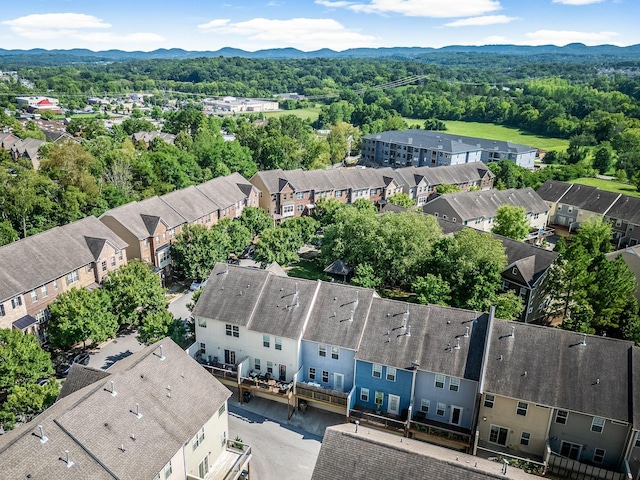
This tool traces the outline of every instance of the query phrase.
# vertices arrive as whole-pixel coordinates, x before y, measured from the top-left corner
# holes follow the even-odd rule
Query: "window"
[[[528,403],[524,402],[518,402],[516,411],[517,415],[524,416],[528,415],[527,414],[528,407]]]
[[[263,346],[267,348],[271,347],[270,346],[270,337],[267,335],[263,335]]]
[[[296,209],[298,212],[302,212],[304,210],[305,206],[303,205],[298,205]]]
[[[175,234],[175,229],[171,229],[169,230],[170,238],[174,238]],[[120,251],[119,258],[121,261],[122,259],[122,251]],[[207,221],[210,221],[210,215],[207,215]]]
[[[48,321],[49,313],[48,309],[44,309],[46,310],[41,311],[36,314],[34,318],[39,322],[37,323],[44,323],[47,319]]]
[[[438,402],[437,405],[436,415],[440,416],[444,416],[445,415],[446,405],[445,403]]]
[[[329,381],[329,372],[324,370],[322,372],[322,382],[324,383],[328,383]]]
[[[17,296],[13,298],[12,297],[11,302],[12,306],[14,309],[22,305],[22,300],[21,296]]]
[[[421,402],[420,411],[424,413],[428,413],[429,412],[430,404],[430,400],[426,399],[421,399]]]
[[[232,336],[238,338],[239,338],[239,326],[235,325],[227,324],[225,326],[225,332],[227,336]]]
[[[32,303],[33,302],[36,302],[38,299],[37,291],[35,289],[33,290],[32,290],[30,294]]]
[[[592,421],[591,430],[592,432],[601,433],[602,433],[603,429],[604,429],[605,419],[600,417],[594,417]]]
[[[227,432],[225,431],[224,431],[221,436],[221,446],[223,446],[224,448],[226,441],[226,436]]]
[[[336,190],[335,193],[335,197],[337,198],[342,197],[342,192],[343,194],[342,190]]]
[[[296,195],[296,199],[304,199],[305,195],[304,192],[297,192]]]
[[[331,358],[334,359],[338,360],[339,358],[339,347],[333,347],[332,345],[331,350]]]
[[[48,295],[48,289],[46,285],[45,285],[41,287],[41,292],[42,298],[46,298]]]
[[[369,400],[369,389],[367,388],[361,388],[360,391],[360,400],[363,402],[368,402]]]
[[[203,354],[207,353],[206,352],[206,344],[202,342],[199,343],[200,351]]]
[[[58,288],[58,283],[57,279],[53,281],[53,285],[55,290],[59,289]]]
[[[294,210],[294,205],[287,205],[283,206],[283,214],[293,214]]]
[[[261,364],[260,359],[256,358],[254,360],[254,370],[259,371],[261,370]]]
[[[375,378],[382,378],[382,365],[377,364],[373,364],[372,367],[372,376]]]
[[[207,327],[207,323],[205,319],[201,318],[198,318],[198,326],[201,328],[205,328]]]
[[[521,445],[528,446],[530,442],[531,434],[527,432],[522,432],[521,434],[520,443]]]
[[[273,363],[270,361],[268,361],[267,364],[267,372],[271,374],[273,374]]]
[[[275,349],[278,350],[282,350],[282,339],[277,337],[275,337]]]
[[[70,272],[66,277],[66,281],[67,285],[70,285],[78,281],[78,278],[79,280],[77,269],[76,271]]]
[[[218,416],[220,417],[226,410],[226,403],[223,403],[219,409],[218,412]],[[204,427],[202,430],[202,435],[201,442],[204,438]]]
[[[397,374],[396,368],[392,367],[387,367],[386,372],[386,380],[389,381],[395,382],[396,378],[396,372]]]
[[[115,255],[111,257],[111,266],[116,266],[116,259]]]
[[[202,428],[200,432],[197,433],[194,437],[192,441],[192,450],[196,450],[199,445],[203,442],[204,438],[204,428]],[[223,407],[221,408],[224,408],[224,404]],[[220,412],[219,415],[220,417]]]
[[[595,448],[593,456],[593,462],[596,463],[603,463],[605,457],[606,451],[606,450],[599,448]]]
[[[435,377],[435,387],[437,388],[444,389],[445,381],[445,376],[443,375],[437,374]]]
[[[449,385],[449,390],[451,391],[455,391],[455,392],[459,391],[460,383],[460,379],[458,378],[450,378]]]
[[[105,260],[101,262],[101,271],[103,271],[103,272],[107,270],[107,264],[106,260]]]
[[[0,317],[1,317],[6,315],[5,311],[4,304],[0,304]]]
[[[560,410],[556,411],[555,423],[566,425],[568,416],[568,411]]]
[[[171,461],[169,461],[164,468],[164,478],[166,479],[170,477],[172,473],[172,468]]]
[[[308,376],[310,380],[315,380],[316,376],[316,369],[313,367],[309,367],[309,372]]]
[[[320,344],[318,347],[318,353],[320,357],[326,357],[327,355],[327,349],[326,345],[324,345]]]
[[[123,260],[123,252],[124,251],[120,250],[117,252],[118,258],[118,260],[121,261]]]

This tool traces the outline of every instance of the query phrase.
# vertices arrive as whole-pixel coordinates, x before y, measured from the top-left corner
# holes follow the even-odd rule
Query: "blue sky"
[[[322,48],[341,50],[358,47],[381,47],[404,46],[440,47],[450,45],[518,44],[527,45],[582,43],[589,45],[612,44],[624,46],[640,43],[640,0],[240,0],[109,0],[21,0],[0,11],[0,47],[7,49],[53,48],[87,48],[93,50],[117,49],[150,51],[159,48],[181,48],[189,50],[215,50],[228,46],[252,51],[268,48],[294,47],[306,51]]]

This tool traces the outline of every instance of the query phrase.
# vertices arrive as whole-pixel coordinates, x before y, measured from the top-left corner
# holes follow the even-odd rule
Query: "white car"
[[[191,283],[190,288],[191,291],[195,291],[199,290],[207,284],[207,279],[206,279],[202,281],[195,280]]]

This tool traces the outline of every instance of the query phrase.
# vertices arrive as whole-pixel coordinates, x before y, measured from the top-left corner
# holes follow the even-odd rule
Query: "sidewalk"
[[[234,387],[228,387],[233,393],[232,397],[229,399],[229,403],[248,411],[264,417],[283,425],[289,425],[307,432],[322,438],[327,427],[334,425],[346,423],[345,416],[312,407],[308,407],[305,413],[298,411],[293,413],[290,420],[287,419],[287,405],[276,401],[272,401],[264,398],[254,396],[249,403],[239,404],[238,389]]]

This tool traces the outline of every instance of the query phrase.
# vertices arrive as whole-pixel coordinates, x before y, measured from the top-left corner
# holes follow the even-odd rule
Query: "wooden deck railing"
[[[325,403],[346,407],[347,405],[348,393],[344,393],[329,389],[309,385],[301,383],[296,383],[296,396],[311,400],[319,401]]]

